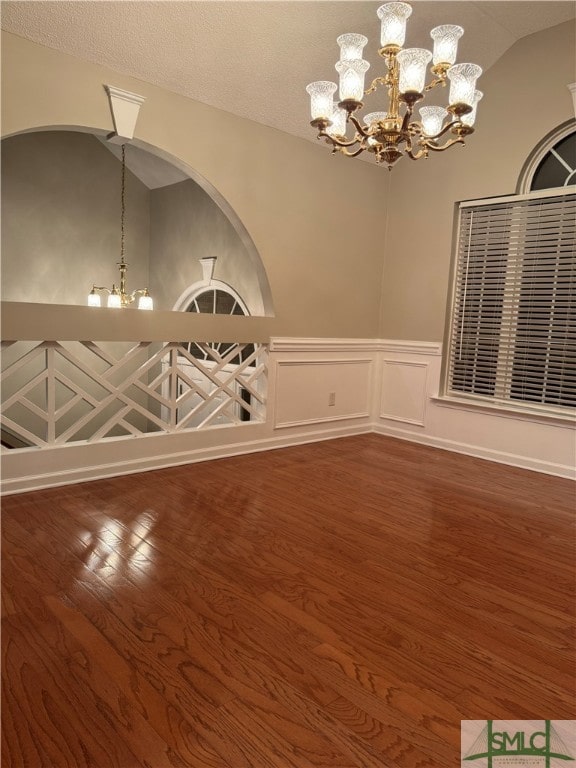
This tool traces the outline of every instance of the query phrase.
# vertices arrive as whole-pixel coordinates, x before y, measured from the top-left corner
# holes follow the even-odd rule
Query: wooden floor
[[[3,768],[169,768],[308,768],[315,766],[350,768],[451,768],[460,764],[460,719],[568,719],[576,717],[570,629],[574,610],[574,483],[372,434],[10,497],[3,500]]]

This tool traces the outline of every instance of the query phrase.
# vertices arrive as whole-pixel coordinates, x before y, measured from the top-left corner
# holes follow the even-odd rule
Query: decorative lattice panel
[[[267,348],[263,345],[167,342],[113,343],[44,341],[40,343],[24,342],[6,342],[2,344],[2,423],[3,443],[14,447],[29,446],[42,447],[78,441],[96,442],[102,439],[232,425],[264,420],[265,414]]]

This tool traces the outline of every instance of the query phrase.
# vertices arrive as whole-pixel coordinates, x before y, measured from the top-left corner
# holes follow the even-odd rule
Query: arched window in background
[[[249,315],[247,308],[239,295],[231,289],[220,284],[220,287],[214,287],[202,288],[194,295],[186,309],[189,312],[207,314],[221,314],[243,316]],[[247,344],[239,351],[237,356],[230,360],[230,365],[237,365],[241,363],[254,353],[254,344]],[[196,359],[207,360],[209,356],[205,346],[201,346],[191,341],[187,346],[188,350]],[[234,343],[222,342],[210,342],[209,346],[223,358],[235,345]]]
[[[520,194],[541,190],[570,186],[576,182],[576,120],[571,120],[555,128],[541,140],[527,158],[519,177],[518,190]]]
[[[253,420],[249,408],[252,404],[252,397],[248,388],[242,385],[243,377],[250,378],[255,369],[257,347],[253,343],[241,344],[230,342],[191,342],[181,344],[195,359],[201,361],[206,369],[219,368],[218,377],[226,377],[236,368],[241,367],[242,372],[235,385],[242,404],[237,407],[239,420],[243,422]],[[246,316],[250,314],[246,305],[241,296],[231,287],[213,277],[216,260],[215,256],[200,260],[203,272],[203,280],[188,288],[180,298],[177,306],[183,311],[200,314]],[[193,379],[201,375],[198,371],[190,369],[189,376]],[[204,388],[209,387],[209,382],[203,382]],[[186,361],[182,358],[181,365],[186,366]],[[225,361],[224,365],[218,359]]]

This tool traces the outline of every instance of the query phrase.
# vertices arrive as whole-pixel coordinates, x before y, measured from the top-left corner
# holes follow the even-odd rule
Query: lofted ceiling
[[[309,124],[309,99],[304,87],[312,80],[337,79],[334,65],[339,52],[335,37],[344,32],[363,32],[369,40],[365,55],[372,65],[366,80],[383,73],[384,66],[377,54],[379,39],[378,2],[335,0],[226,0],[173,2],[169,0],[118,1],[66,0],[31,2],[21,0],[1,2],[3,28],[17,35],[74,56],[94,62],[212,106],[313,141],[315,135]],[[458,60],[476,62],[486,70],[517,40],[542,29],[575,18],[576,3],[552,0],[428,1],[414,1],[406,39],[406,47],[432,47],[428,30],[441,23],[457,23],[466,29],[460,44]],[[372,97],[371,107],[378,109],[377,95]]]

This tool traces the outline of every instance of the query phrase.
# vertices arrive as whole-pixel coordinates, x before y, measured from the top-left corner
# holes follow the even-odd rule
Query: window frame
[[[572,118],[557,127],[546,135],[536,146],[525,161],[519,176],[516,192],[517,195],[527,194],[531,192],[534,176],[544,158],[556,147],[556,145],[571,134],[576,132],[576,118]]]
[[[442,364],[439,396],[436,402],[472,409],[482,409],[495,413],[504,413],[536,420],[553,421],[560,423],[574,423],[576,416],[576,408],[510,399],[510,390],[505,400],[492,395],[481,395],[469,392],[461,392],[452,388],[450,378],[453,353],[452,348],[455,343],[455,315],[460,263],[460,241],[462,226],[461,212],[467,208],[524,202],[531,199],[542,200],[574,193],[576,186],[552,188],[514,195],[498,196],[482,199],[462,201],[455,204],[452,251],[444,339],[444,353],[442,357]],[[498,348],[498,360],[495,377],[496,381],[495,388],[502,382],[502,378],[498,379],[501,356],[515,351],[511,344],[507,349]],[[513,307],[513,323],[517,321],[520,302],[520,293],[507,308]],[[505,280],[514,268],[507,260]],[[512,386],[512,376],[508,384]]]

